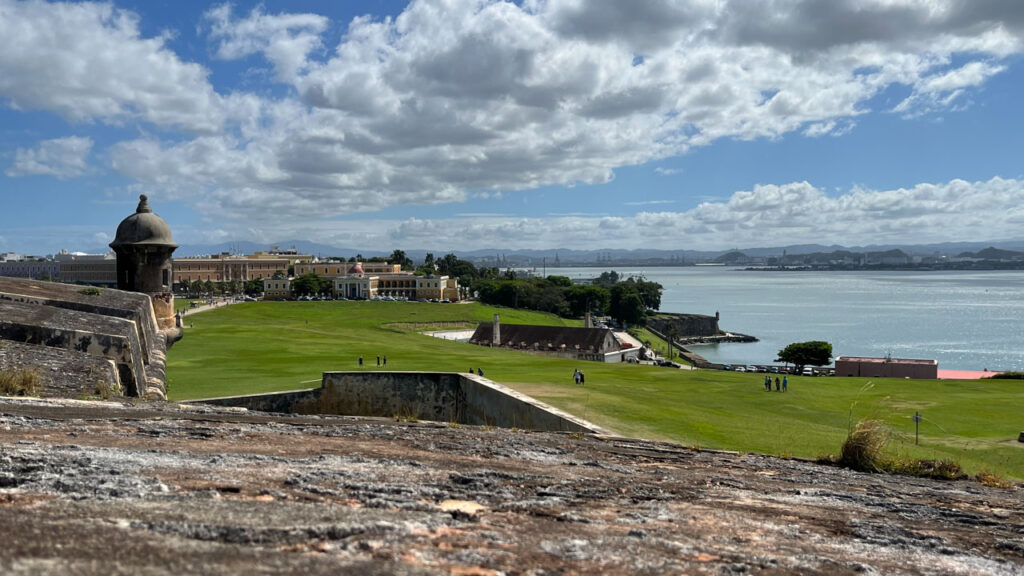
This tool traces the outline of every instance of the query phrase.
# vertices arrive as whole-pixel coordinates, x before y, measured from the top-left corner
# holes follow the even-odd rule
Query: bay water
[[[758,337],[758,342],[691,346],[692,350],[710,361],[728,364],[772,364],[779,350],[792,342],[823,340],[832,343],[834,355],[935,359],[941,369],[961,370],[1024,371],[1024,271],[891,271],[869,272],[797,271],[751,271],[722,267],[667,267],[567,268],[546,268],[547,275],[563,275],[572,278],[592,278],[612,268],[624,277],[641,275],[664,286],[661,311],[713,315],[720,312],[720,329]]]

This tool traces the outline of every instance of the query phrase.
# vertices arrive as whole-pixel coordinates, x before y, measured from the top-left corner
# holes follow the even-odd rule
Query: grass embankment
[[[168,376],[170,398],[182,399],[268,392],[319,385],[322,371],[357,370],[357,357],[364,357],[364,370],[376,370],[376,355],[387,356],[387,370],[464,371],[483,367],[485,376],[625,435],[668,440],[686,445],[814,458],[837,453],[853,422],[867,418],[881,420],[896,432],[887,449],[895,457],[958,461],[967,473],[989,472],[1024,481],[1024,446],[1015,440],[1021,429],[1019,409],[1024,403],[1024,386],[1015,380],[927,381],[876,379],[789,377],[789,393],[763,392],[763,375],[712,371],[686,371],[647,366],[572,361],[475,346],[423,336],[413,328],[490,321],[497,311],[504,323],[579,325],[553,316],[477,305],[382,302],[262,302],[239,304],[188,317],[195,326],[170,350]],[[914,411],[922,413],[921,446],[914,446]],[[586,373],[586,387],[574,386],[571,374],[577,367]]]

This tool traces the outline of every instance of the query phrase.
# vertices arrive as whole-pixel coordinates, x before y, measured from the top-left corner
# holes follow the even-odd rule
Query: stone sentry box
[[[548,431],[589,432],[606,433],[600,427],[479,376],[458,373],[398,372],[324,372],[321,387],[298,391],[202,400],[197,402],[220,405],[245,407],[252,410],[301,414],[323,414],[376,417],[390,417]]]

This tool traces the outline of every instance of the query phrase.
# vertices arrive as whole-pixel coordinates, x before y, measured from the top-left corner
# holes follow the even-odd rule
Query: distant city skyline
[[[723,0],[586,2],[581,0],[272,1],[225,4],[185,1],[165,5],[139,0],[106,3],[0,0],[0,251],[40,254],[105,247],[142,192],[172,228],[178,244],[275,243],[291,238],[373,250],[663,249],[705,250],[815,243],[854,246],[1024,240],[1024,107],[1024,4],[989,0],[790,0],[768,3]]]

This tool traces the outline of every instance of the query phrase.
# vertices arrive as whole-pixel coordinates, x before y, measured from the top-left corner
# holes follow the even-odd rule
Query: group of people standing
[[[780,391],[784,392],[788,391],[788,377],[783,376],[780,383],[780,379],[777,375],[774,379],[775,391]],[[766,375],[764,379],[764,386],[766,391],[772,391],[772,379],[770,375]]]
[[[386,367],[387,363],[387,357],[379,355],[376,358],[376,363],[378,367]],[[358,360],[358,366],[361,367],[364,365],[363,357],[359,355]]]
[[[584,373],[580,370],[576,369],[573,374],[574,381],[576,385],[584,385],[585,379]]]

